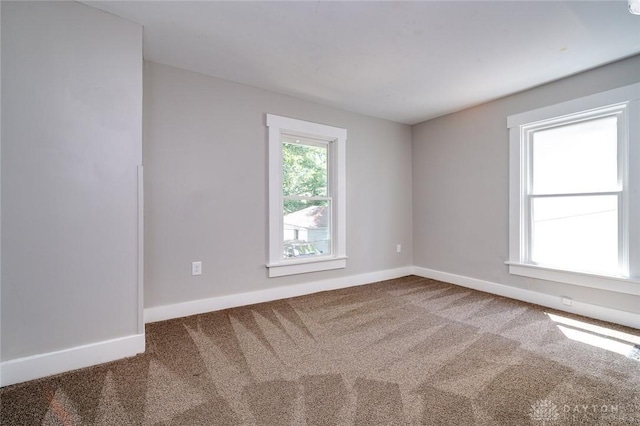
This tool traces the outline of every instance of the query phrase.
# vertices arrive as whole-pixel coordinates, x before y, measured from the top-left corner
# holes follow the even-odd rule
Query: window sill
[[[505,262],[509,267],[509,273],[515,275],[582,286],[600,289],[633,295],[640,295],[640,282],[632,278],[613,276],[599,275],[581,272],[577,272],[557,269],[535,265],[509,261]]]
[[[298,274],[345,268],[347,256],[342,256],[340,257],[331,257],[308,259],[300,259],[285,261],[278,263],[267,264],[269,278]]]

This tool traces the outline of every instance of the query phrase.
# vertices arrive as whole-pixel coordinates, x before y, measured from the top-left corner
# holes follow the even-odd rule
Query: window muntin
[[[270,277],[346,267],[345,240],[345,154],[346,130],[329,126],[267,114],[269,141],[269,252],[267,265]]]

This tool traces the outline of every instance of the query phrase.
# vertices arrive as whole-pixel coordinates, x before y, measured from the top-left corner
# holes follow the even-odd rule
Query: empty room
[[[0,425],[640,425],[640,1],[48,1],[0,1],[1,118],[0,175]]]

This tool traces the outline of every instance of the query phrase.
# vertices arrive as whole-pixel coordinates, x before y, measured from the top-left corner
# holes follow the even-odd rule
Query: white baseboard
[[[148,308],[144,310],[145,323],[149,323],[236,307],[293,297],[325,291],[357,286],[405,276],[412,274],[413,266],[399,268],[312,282],[236,294]]]
[[[398,278],[412,274],[539,305],[635,328],[640,328],[640,314],[632,313],[580,302],[574,300],[572,306],[565,306],[558,297],[496,283],[420,267],[409,266],[399,268],[281,287],[149,308],[144,310],[144,321],[148,323],[224,309],[332,290],[362,285],[390,279]],[[144,333],[85,345],[54,352],[0,362],[0,387],[6,386],[132,356],[145,351]]]
[[[449,273],[413,266],[413,275],[437,280],[481,291],[527,302],[559,310],[634,328],[640,328],[640,314],[594,305],[574,300],[571,306],[563,305],[559,297],[524,289]]]
[[[23,382],[73,370],[108,362],[142,353],[145,349],[145,338],[143,333],[129,336],[66,349],[58,351],[5,361],[0,364],[0,387]]]

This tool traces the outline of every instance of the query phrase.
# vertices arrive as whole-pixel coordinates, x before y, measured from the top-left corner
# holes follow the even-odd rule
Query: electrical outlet
[[[202,274],[202,262],[200,261],[195,261],[193,262],[192,263],[192,274],[193,276]]]
[[[397,249],[396,247],[397,253],[401,253],[402,249],[402,248],[401,244],[397,244]]]

